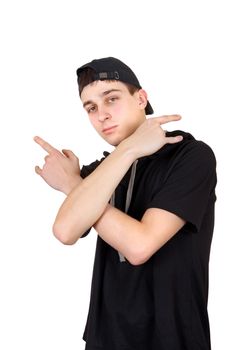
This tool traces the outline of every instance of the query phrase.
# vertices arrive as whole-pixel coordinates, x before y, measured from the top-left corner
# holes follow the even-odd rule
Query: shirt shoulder
[[[200,170],[203,176],[210,174],[214,174],[216,170],[216,158],[213,149],[206,143],[203,141],[194,139],[192,140],[185,140],[181,143],[180,147],[177,151],[177,160],[180,165],[187,166],[196,171]],[[195,176],[194,172],[192,176]]]
[[[172,165],[186,164],[192,167],[199,164],[206,168],[212,167],[212,171],[216,166],[216,158],[213,149],[206,143],[204,141],[195,139],[191,134],[180,130],[176,130],[171,132],[167,132],[165,136],[172,136],[183,135],[183,141],[173,144],[167,144],[157,152],[148,157],[154,159],[165,159]]]

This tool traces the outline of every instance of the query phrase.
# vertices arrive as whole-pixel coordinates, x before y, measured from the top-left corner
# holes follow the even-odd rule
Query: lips
[[[110,133],[114,131],[114,129],[118,126],[116,125],[114,126],[108,127],[103,129],[103,131],[102,129],[103,133]]]

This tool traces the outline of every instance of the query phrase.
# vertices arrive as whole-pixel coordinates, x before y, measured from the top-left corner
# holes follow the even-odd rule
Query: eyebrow
[[[107,90],[105,91],[100,94],[101,97],[105,96],[113,92],[121,92],[121,90],[119,89],[109,89],[111,90]],[[83,106],[84,108],[89,104],[95,103],[91,100],[89,100],[85,102],[84,101]]]

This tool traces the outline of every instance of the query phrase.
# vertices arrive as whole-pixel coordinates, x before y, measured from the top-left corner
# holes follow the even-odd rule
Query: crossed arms
[[[179,116],[174,115],[148,119],[130,136],[119,144],[111,154],[85,179],[81,178],[78,158],[72,152],[67,150],[59,151],[40,138],[35,136],[35,140],[48,154],[45,158],[45,164],[41,170],[37,165],[35,170],[50,186],[67,194],[66,198],[58,211],[53,227],[54,234],[63,244],[74,244],[86,230],[93,226],[101,238],[118,251],[122,253],[131,264],[137,265],[145,262],[177,232],[181,229],[185,223],[183,219],[172,213],[158,208],[147,209],[140,222],[108,204],[110,198],[113,192],[134,161],[139,158],[156,152],[167,143],[175,143],[181,141],[182,137],[166,137],[161,125],[167,122],[179,120]]]

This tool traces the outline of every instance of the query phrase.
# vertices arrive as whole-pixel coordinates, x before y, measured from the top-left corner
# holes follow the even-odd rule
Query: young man
[[[89,312],[84,335],[87,350],[210,350],[210,335],[207,309],[208,289],[208,263],[214,223],[214,212],[216,177],[216,164],[214,155],[209,146],[183,131],[165,132],[160,125],[179,120],[180,116],[175,115],[146,119],[146,114],[152,114],[153,110],[135,75],[130,68],[118,59],[109,57],[95,60],[77,69],[80,96],[91,123],[102,138],[115,147],[114,151],[110,154],[104,152],[104,158],[80,169],[78,158],[70,151],[66,150],[62,153],[37,136],[34,140],[48,152],[43,169],[36,167],[36,172],[51,186],[68,195],[58,212],[53,228],[55,236],[65,244],[73,244],[81,237],[85,237],[93,226],[98,234]]]

